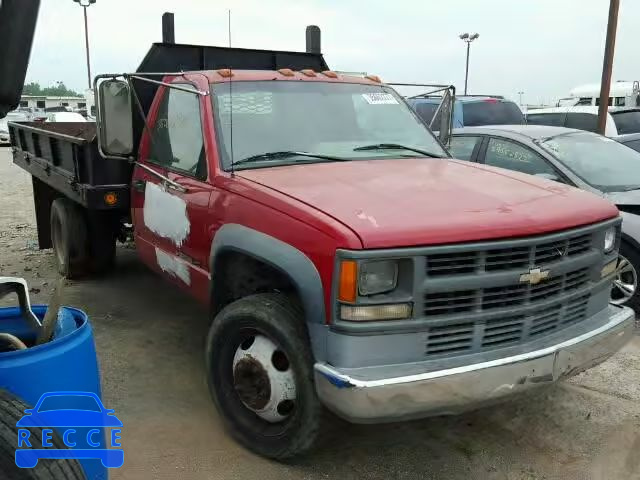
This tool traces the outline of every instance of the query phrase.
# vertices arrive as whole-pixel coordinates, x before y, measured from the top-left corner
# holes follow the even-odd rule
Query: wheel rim
[[[267,337],[260,334],[256,334],[247,337],[241,342],[235,353],[232,366],[233,372],[233,385],[238,396],[245,407],[267,422],[272,423],[281,422],[289,418],[295,408],[296,394],[296,387],[294,374],[288,358],[283,350]]]
[[[612,288],[611,297],[611,302],[615,304],[623,304],[630,300],[636,292],[638,280],[636,270],[629,260],[621,255],[619,255],[615,276]]]

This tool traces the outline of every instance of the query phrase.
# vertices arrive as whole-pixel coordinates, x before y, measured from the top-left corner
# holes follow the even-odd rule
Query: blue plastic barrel
[[[23,350],[0,353],[0,387],[13,393],[32,408],[43,393],[58,391],[75,391],[94,392],[101,398],[100,378],[92,329],[88,320],[88,316],[81,310],[69,307],[62,307],[59,312],[53,338],[50,342]],[[19,307],[0,308],[0,332],[9,333],[21,339],[29,345],[35,340],[36,334],[26,322]],[[99,460],[79,460],[89,480],[102,480],[108,477],[107,470]],[[47,307],[43,305],[32,306],[32,310],[42,321]],[[104,430],[102,428],[100,443],[105,444]]]

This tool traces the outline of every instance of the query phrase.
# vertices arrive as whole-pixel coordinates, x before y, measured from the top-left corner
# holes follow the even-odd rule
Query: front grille
[[[428,277],[432,277],[471,274],[475,272],[493,272],[524,268],[531,264],[539,266],[571,258],[589,251],[591,247],[592,236],[590,233],[576,235],[566,238],[543,243],[524,246],[496,248],[490,248],[483,251],[464,251],[460,252],[431,254],[426,257],[426,273]]]
[[[584,295],[577,298],[548,307],[542,307],[531,311],[526,315],[516,315],[473,322],[467,321],[430,327],[427,332],[426,351],[426,356],[435,356],[453,354],[459,354],[491,350],[533,340],[555,332],[586,319],[589,295]]]
[[[424,312],[425,316],[446,315],[467,312],[480,312],[503,308],[525,306],[541,301],[551,300],[565,294],[584,287],[589,281],[589,268],[582,268],[568,273],[549,278],[536,285],[531,285],[527,283],[520,283],[504,286],[441,292],[427,292],[424,296]]]
[[[416,291],[416,306],[421,317],[427,321],[426,356],[433,357],[479,353],[539,340],[585,320],[596,305],[591,305],[591,289],[597,285],[604,259],[601,247],[605,230],[612,224],[608,223],[538,237],[442,247],[425,248],[420,254],[424,261],[422,288]],[[548,278],[539,277],[547,271]]]

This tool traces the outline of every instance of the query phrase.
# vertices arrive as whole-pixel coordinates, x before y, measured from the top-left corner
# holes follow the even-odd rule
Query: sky
[[[88,8],[92,74],[134,71],[153,42],[161,41],[161,14],[167,10],[175,13],[176,42],[224,46],[228,45],[227,11],[231,9],[231,43],[238,47],[305,51],[305,25],[317,24],[322,30],[322,49],[328,64],[333,70],[362,71],[378,75],[387,82],[455,84],[460,93],[464,86],[466,45],[457,37],[464,32],[477,32],[481,35],[471,46],[468,93],[504,95],[518,101],[518,92],[523,91],[523,103],[548,103],[567,94],[576,85],[600,82],[609,0],[359,0],[98,0]],[[43,0],[26,79],[45,86],[61,80],[69,87],[81,91],[86,88],[87,82],[82,8],[71,0]],[[613,74],[614,80],[639,80],[637,23],[640,16],[640,0],[621,0]]]

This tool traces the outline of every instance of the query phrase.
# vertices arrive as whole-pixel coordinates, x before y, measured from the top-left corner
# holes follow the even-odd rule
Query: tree
[[[39,83],[37,82],[32,82],[30,83],[25,85],[22,92],[23,95],[41,95],[41,88]]]
[[[77,92],[66,87],[66,85],[62,82],[57,82],[53,85],[48,87],[42,88],[38,82],[32,82],[25,85],[22,92],[23,95],[46,96],[82,96]]]

